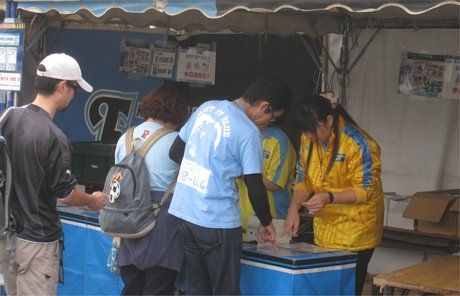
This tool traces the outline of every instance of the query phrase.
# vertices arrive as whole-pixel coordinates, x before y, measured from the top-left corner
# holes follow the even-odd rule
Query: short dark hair
[[[37,93],[40,94],[47,96],[51,95],[55,92],[56,86],[62,80],[46,77],[40,76],[36,76],[34,85]]]
[[[244,99],[252,105],[259,101],[264,101],[269,103],[271,107],[274,111],[283,110],[287,113],[288,112],[292,102],[292,95],[291,90],[287,83],[281,79],[276,77],[264,77],[259,78],[250,84],[250,85],[244,92],[242,96]]]
[[[160,120],[164,122],[180,125],[184,123],[188,117],[188,107],[186,103],[185,96],[181,90],[176,86],[170,85],[163,85],[146,95],[140,105],[140,115],[146,120],[149,118]]]

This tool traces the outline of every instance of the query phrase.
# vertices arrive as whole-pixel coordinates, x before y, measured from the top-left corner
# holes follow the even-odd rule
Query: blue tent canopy
[[[373,0],[369,1],[355,0],[342,1],[332,0],[287,1],[263,0],[244,1],[240,0],[128,0],[121,1],[101,0],[57,0],[51,1],[29,0],[16,0],[22,16],[26,17],[32,14],[42,14],[59,21],[81,23],[126,24],[142,28],[153,26],[177,29],[198,30],[205,32],[218,32],[224,30],[249,34],[255,34],[262,31],[275,33],[282,36],[290,35],[297,32],[321,34],[332,32],[340,33],[340,23],[344,14],[365,24],[369,18],[381,23],[396,23],[394,27],[400,25],[400,20],[428,22],[431,27],[446,21],[458,26],[460,1],[414,1],[410,0],[400,1],[387,1]]]

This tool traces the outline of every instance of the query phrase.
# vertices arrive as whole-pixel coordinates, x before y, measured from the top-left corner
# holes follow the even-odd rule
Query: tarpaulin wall
[[[49,28],[46,34],[46,45],[47,53],[64,52],[73,56],[79,61],[85,78],[94,86],[94,92],[89,94],[82,91],[78,93],[66,112],[56,114],[56,122],[71,141],[90,141],[101,140],[107,142],[115,142],[127,126],[134,125],[142,120],[137,116],[138,104],[148,92],[165,81],[152,77],[127,75],[118,71],[120,60],[120,46],[122,39],[143,41],[154,44],[166,37],[162,34],[119,31],[63,29]],[[185,88],[191,106],[197,106],[204,101],[217,98],[236,99],[252,81],[261,75],[268,74],[280,76],[286,80],[292,88],[296,99],[312,92],[314,78],[315,66],[306,53],[304,46],[298,37],[286,38],[269,35],[260,37],[233,34],[229,35],[205,35],[195,36],[179,43],[184,48],[198,44],[216,44],[216,78],[215,85],[208,85],[201,87],[189,87],[189,83],[179,83]],[[28,63],[25,70],[28,74],[23,84],[32,85],[36,64]],[[295,130],[290,120],[286,125],[289,136],[294,137]],[[29,102],[34,97],[31,93],[21,99],[22,104]],[[89,107],[87,103],[95,94],[99,96]]]
[[[459,145],[459,99],[419,99],[398,93],[398,79],[402,51],[440,55],[460,55],[459,44],[459,31],[455,29],[434,30],[436,29],[381,30],[350,74],[350,83],[347,90],[347,100],[348,110],[360,126],[370,133],[382,148],[382,178],[384,191],[394,191],[401,194],[412,194],[418,191],[453,188],[458,188],[460,182]],[[353,60],[375,31],[367,29],[361,33],[350,60]],[[339,36],[331,36],[331,46],[336,43],[335,49],[339,50],[337,43]]]

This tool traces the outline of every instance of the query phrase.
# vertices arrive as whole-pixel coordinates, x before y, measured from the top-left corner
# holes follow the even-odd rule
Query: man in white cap
[[[89,195],[76,189],[77,181],[71,172],[71,149],[67,138],[53,121],[56,112],[65,110],[80,87],[90,93],[93,89],[82,77],[80,67],[75,59],[65,54],[51,54],[42,61],[37,68],[35,84],[37,95],[31,104],[13,110],[2,128],[4,136],[11,152],[13,189],[10,199],[16,235],[13,241],[15,248],[13,274],[8,269],[8,254],[2,247],[2,270],[8,295],[56,295],[60,266],[62,229],[56,207],[57,200],[67,205],[78,206],[86,206],[95,211],[100,210],[105,204],[106,195],[100,191]]]

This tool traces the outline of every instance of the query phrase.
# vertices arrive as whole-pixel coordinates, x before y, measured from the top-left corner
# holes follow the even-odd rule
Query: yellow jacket
[[[312,145],[311,158],[307,173],[305,173],[310,146],[310,141],[306,136],[302,135],[297,168],[297,174],[295,190],[303,190],[309,195],[324,192],[341,192],[352,188],[357,196],[356,204],[329,204],[323,209],[315,214],[314,223],[315,243],[321,246],[334,249],[349,251],[358,251],[372,248],[380,243],[383,226],[383,214],[384,210],[382,186],[380,176],[381,171],[380,148],[376,142],[362,130],[340,118],[338,127],[339,145],[336,159],[328,175],[324,176],[332,153],[333,140],[336,135],[332,133],[327,144],[320,147],[316,144]]]

